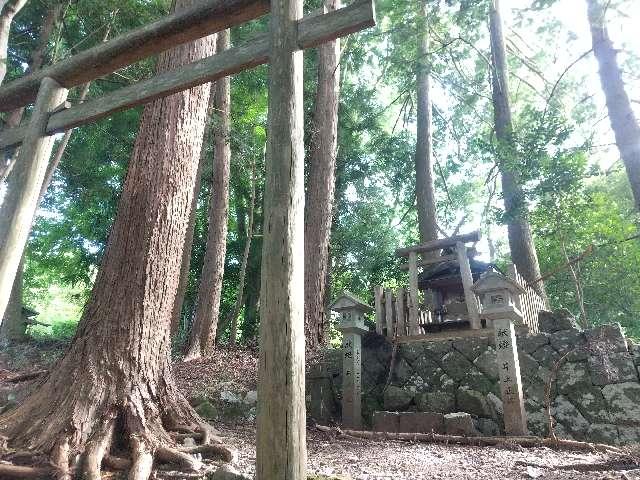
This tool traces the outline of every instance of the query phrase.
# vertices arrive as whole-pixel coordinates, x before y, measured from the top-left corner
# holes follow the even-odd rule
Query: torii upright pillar
[[[8,303],[15,276],[18,269],[33,220],[54,142],[54,138],[45,133],[50,112],[60,106],[66,99],[68,91],[51,78],[46,77],[42,80],[32,114],[27,127],[17,163],[12,174],[15,180],[0,210],[0,249],[3,253],[0,257],[0,322]],[[17,205],[15,209],[6,207]]]
[[[304,192],[303,99],[303,55],[297,44],[298,37],[297,22],[302,15],[302,0],[271,0],[268,120],[268,135],[266,155],[265,212],[261,288],[260,352],[258,396],[256,480],[306,480],[305,346],[304,325],[304,257],[303,246]]]

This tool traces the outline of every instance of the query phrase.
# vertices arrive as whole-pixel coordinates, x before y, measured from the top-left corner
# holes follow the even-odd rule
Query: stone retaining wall
[[[607,325],[584,331],[579,330],[570,316],[562,312],[551,313],[543,312],[540,319],[540,334],[519,337],[518,344],[529,429],[535,435],[547,435],[548,429],[545,408],[545,386],[559,359],[563,358],[551,388],[552,412],[557,422],[556,433],[559,437],[619,444],[640,442],[640,380],[637,368],[640,363],[640,348],[626,340],[619,324]],[[466,412],[472,414],[477,429],[487,435],[502,433],[502,403],[500,399],[495,351],[492,338],[471,338],[433,342],[419,342],[400,345],[397,351],[392,376],[388,378],[393,348],[385,339],[374,334],[363,337],[363,417],[370,426],[373,411],[416,411],[441,413]],[[340,350],[329,350],[325,358],[321,375],[310,376],[308,383],[310,396],[319,396],[318,382],[325,382],[323,403],[333,409],[333,415],[339,418],[340,389],[342,382]]]

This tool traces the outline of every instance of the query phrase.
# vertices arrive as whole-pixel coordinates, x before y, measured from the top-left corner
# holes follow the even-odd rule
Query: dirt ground
[[[640,470],[600,454],[589,454],[563,451],[559,452],[546,448],[501,448],[364,440],[345,437],[335,438],[310,426],[308,430],[308,472],[321,478],[342,478],[356,480],[488,479],[492,480],[513,479],[557,479],[640,480]],[[175,363],[175,373],[180,389],[188,396],[214,383],[223,381],[243,384],[248,390],[256,387],[257,356],[255,351],[220,349],[214,358],[185,363]],[[57,345],[44,349],[39,345],[26,345],[14,350],[0,352],[0,390],[18,387],[5,380],[17,374],[48,368],[64,349]],[[227,443],[235,447],[239,453],[236,469],[252,477],[255,470],[255,423],[215,424]],[[156,478],[203,478],[197,475],[181,476],[168,473]]]
[[[310,428],[308,434],[308,465],[309,475],[343,476],[355,480],[491,479],[596,479],[600,480],[609,479],[633,480],[640,479],[640,470],[632,470],[629,465],[606,465],[611,460],[604,455],[566,452],[559,452],[546,448],[525,449],[521,448],[507,449],[502,448],[428,444],[391,441],[373,441],[348,438],[332,438],[327,434]],[[218,426],[219,430],[227,442],[239,450],[238,470],[250,476],[254,474],[255,452],[255,429],[252,425]]]

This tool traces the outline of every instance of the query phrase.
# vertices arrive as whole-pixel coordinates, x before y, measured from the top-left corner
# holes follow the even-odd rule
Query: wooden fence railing
[[[434,323],[431,312],[419,308],[420,303],[418,299],[414,300],[411,294],[411,290],[400,287],[394,290],[377,285],[374,289],[376,328],[376,332],[389,338],[423,335],[421,325]],[[548,310],[548,305],[523,278],[517,271],[515,265],[509,265],[507,271],[508,276],[517,282],[525,289],[526,293],[521,295],[518,300],[517,305],[523,316],[523,322],[528,328],[531,333],[538,333],[538,315],[541,310]]]
[[[376,323],[376,332],[391,338],[395,336],[413,336],[423,334],[420,325],[430,322],[430,314],[418,308],[418,301],[414,301],[409,291],[401,287],[394,290],[390,289],[386,289],[381,286],[377,286],[374,290]]]
[[[525,289],[526,293],[521,295],[516,303],[523,316],[523,323],[528,327],[531,333],[539,333],[538,322],[538,315],[541,310],[548,310],[548,304],[527,282],[519,273],[514,265],[510,264],[507,268],[507,275],[519,284]]]

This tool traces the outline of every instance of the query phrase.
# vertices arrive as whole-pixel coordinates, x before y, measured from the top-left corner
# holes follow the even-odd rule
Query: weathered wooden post
[[[521,286],[507,277],[494,272],[484,273],[473,287],[473,291],[481,298],[482,312],[482,317],[492,322],[495,333],[496,351],[500,386],[503,404],[505,430],[506,434],[516,436],[528,434],[526,412],[524,408],[523,393],[514,323],[522,324],[522,314],[516,307],[517,297],[525,292]]]
[[[418,324],[419,310],[419,299],[418,276],[418,267],[417,252],[409,252],[409,294],[408,298],[409,320],[409,335],[416,335],[420,333],[420,328]]]
[[[291,480],[306,480],[305,344],[304,327],[304,283],[303,262],[304,208],[303,81],[303,53],[299,50],[297,21],[302,17],[303,0],[272,0],[269,37],[270,51],[268,114],[268,135],[266,153],[266,173],[264,203],[264,231],[261,285],[260,359],[259,367],[256,463],[256,480],[284,479]]]
[[[472,291],[473,279],[466,247],[464,243],[460,242],[456,242],[456,250],[458,259],[465,298],[465,300],[472,329],[480,330],[481,326],[478,305],[475,296]]]
[[[364,323],[364,314],[373,311],[371,307],[349,292],[344,292],[331,306],[332,310],[340,313],[340,322],[338,328],[343,334],[342,348],[343,352],[343,377],[342,400],[342,421],[343,425],[350,428],[359,429],[362,425],[361,402],[361,381],[362,345],[361,336],[368,331]]]

